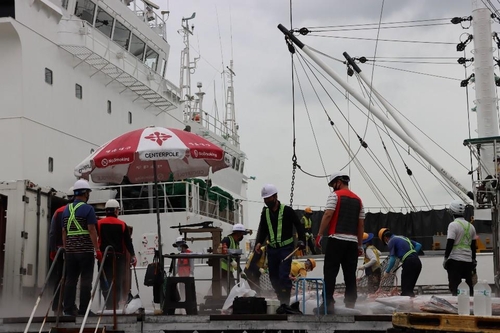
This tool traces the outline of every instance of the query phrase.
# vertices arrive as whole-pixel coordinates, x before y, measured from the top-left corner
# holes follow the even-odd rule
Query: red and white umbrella
[[[125,175],[131,183],[154,182],[154,164],[156,164],[157,181],[166,181],[172,178],[176,180],[200,176],[208,176],[210,167],[213,173],[229,166],[222,148],[195,134],[181,130],[158,127],[148,127],[126,133],[106,143],[75,167],[75,176],[87,178],[90,174],[93,182],[100,183],[110,183],[121,184]]]
[[[76,167],[74,172],[76,177],[86,177],[91,176],[93,181],[99,183],[109,183],[122,184],[125,175],[131,183],[136,183],[165,181],[171,179],[182,179],[199,176],[208,176],[210,167],[213,173],[229,166],[225,159],[224,151],[218,146],[195,134],[181,130],[153,126],[126,133],[108,142],[99,148]],[[163,266],[160,215],[157,190],[155,196],[160,259],[161,267]]]

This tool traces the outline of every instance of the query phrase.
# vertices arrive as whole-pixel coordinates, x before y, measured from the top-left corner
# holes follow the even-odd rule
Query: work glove
[[[306,238],[310,238],[311,235],[307,232],[305,233],[306,237]]]
[[[99,250],[95,252],[95,258],[99,261],[97,262],[101,262],[103,258],[102,252]]]
[[[245,273],[241,273],[241,275],[240,275],[242,279],[248,280],[247,279],[247,275]]]
[[[303,241],[299,241],[298,240],[297,245],[300,250],[304,250],[306,247],[305,243]]]
[[[135,267],[137,263],[137,259],[136,256],[132,256],[131,259],[130,265],[134,267]]]
[[[472,262],[472,266],[473,270],[476,270],[477,265],[477,261],[475,258]]]
[[[231,263],[232,268],[237,268],[237,264],[236,261],[232,260]]]
[[[444,269],[447,270],[447,264],[448,258],[444,258],[443,263],[444,264],[442,264]]]
[[[262,274],[266,273],[265,272],[265,269],[263,268],[259,268],[259,272]]]
[[[55,257],[57,253],[56,251],[51,251],[49,255],[51,261],[54,261]]]
[[[365,268],[364,266],[363,266],[364,265],[360,266],[356,269],[359,270],[363,271]]]
[[[384,272],[383,277],[384,279],[388,277],[389,277],[390,273],[386,272]]]
[[[315,242],[316,243],[316,247],[321,248],[322,235],[317,235]]]

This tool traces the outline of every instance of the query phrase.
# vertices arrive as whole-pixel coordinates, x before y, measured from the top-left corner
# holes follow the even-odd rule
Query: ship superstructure
[[[2,165],[0,193],[2,215],[0,219],[0,242],[4,244],[4,251],[0,252],[1,293],[3,303],[33,295],[43,284],[48,268],[47,236],[52,212],[64,203],[65,192],[74,182],[73,168],[84,158],[110,139],[131,130],[152,125],[185,129],[201,135],[223,147],[230,167],[205,179],[160,184],[163,189],[161,220],[165,225],[162,232],[165,245],[169,246],[179,234],[168,226],[212,220],[227,233],[233,223],[243,223],[243,200],[246,195],[246,178],[243,174],[245,155],[240,149],[234,112],[228,127],[226,121],[214,118],[202,110],[203,94],[200,83],[195,97],[182,95],[193,71],[188,72],[179,86],[166,79],[170,47],[166,37],[165,12],[149,0],[7,0],[0,3],[0,66],[3,74],[0,78],[0,97],[2,101],[0,127],[4,144],[0,151],[9,160]],[[134,228],[134,245],[140,257],[139,267],[151,261],[156,228],[151,184],[125,184],[118,186],[96,184],[90,201],[99,210],[109,198],[118,198],[122,204],[127,223]],[[211,195],[204,189],[207,184],[220,189]],[[231,77],[231,106],[234,111],[234,94]],[[207,248],[207,244],[199,244],[200,251]],[[188,52],[183,62],[191,62]]]

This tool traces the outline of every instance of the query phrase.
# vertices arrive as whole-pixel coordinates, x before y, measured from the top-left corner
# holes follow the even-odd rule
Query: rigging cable
[[[312,64],[306,59],[302,56],[300,52],[299,53],[300,57],[297,59],[301,60],[301,58],[306,62],[309,69],[313,68],[329,83],[339,92],[344,96],[344,92],[343,92],[333,83],[320,71]],[[425,165],[414,156],[412,156],[417,162],[418,163],[432,174],[434,178],[435,178],[442,184],[443,184],[443,180],[438,177],[430,171],[426,165]],[[359,111],[367,116],[367,115],[357,104],[353,103],[353,104]],[[338,107],[333,100],[322,84],[321,84],[323,88],[327,94],[334,104]],[[399,146],[403,148],[401,144],[397,142],[396,142]],[[443,186],[449,186],[448,184],[444,184]],[[316,75],[315,76],[319,83],[319,81]],[[376,126],[380,126],[379,125],[375,123]],[[324,110],[326,114],[326,110],[324,109]],[[385,131],[384,133],[388,135]],[[341,111],[339,110],[341,113],[343,115]],[[467,169],[465,166],[463,167]]]
[[[295,117],[295,88],[294,65],[294,57],[295,49],[292,42],[285,36],[286,43],[287,42],[290,53],[291,59],[291,76],[292,110],[292,119],[293,125],[292,129],[293,133],[293,140],[292,145],[293,149],[292,162],[292,175],[291,179],[290,202],[290,206],[293,207],[293,202],[295,179],[296,170],[297,166],[296,145]],[[292,26],[293,21],[293,17],[292,0],[288,3],[290,4],[290,26]]]

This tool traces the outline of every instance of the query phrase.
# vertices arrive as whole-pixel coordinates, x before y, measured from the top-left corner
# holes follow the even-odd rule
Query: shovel
[[[139,287],[137,275],[136,271],[135,266],[133,266],[134,274],[136,283],[137,293],[134,297],[132,294],[132,291],[130,290],[128,295],[126,304],[128,305],[133,299],[137,299],[140,298],[139,293]]]
[[[142,303],[140,299],[139,292],[139,287],[137,275],[136,271],[135,266],[133,267],[136,284],[137,290],[137,294],[133,297],[131,290],[129,292],[126,304],[124,310],[123,310],[125,314],[132,314],[137,312],[138,310],[139,312],[143,311],[143,308]]]
[[[299,247],[298,247],[294,249],[288,256],[284,258],[281,262],[282,263],[291,258],[299,249]]]

